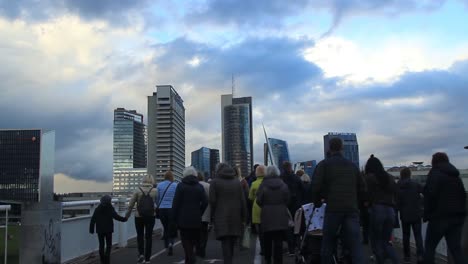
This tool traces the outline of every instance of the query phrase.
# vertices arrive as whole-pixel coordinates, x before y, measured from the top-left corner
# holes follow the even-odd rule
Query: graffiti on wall
[[[44,230],[44,238],[42,252],[42,264],[60,264],[61,260],[60,259],[60,242],[61,244],[60,238],[61,238],[59,225],[58,227],[56,222],[55,224],[52,218],[51,220],[50,218],[48,226]]]

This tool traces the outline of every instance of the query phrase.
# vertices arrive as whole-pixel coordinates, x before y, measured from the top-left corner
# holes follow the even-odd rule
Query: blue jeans
[[[461,238],[464,221],[464,218],[459,217],[451,218],[436,219],[429,221],[427,228],[425,242],[424,264],[433,264],[434,260],[435,250],[442,237],[445,237],[447,244],[449,250],[452,255],[454,263],[459,264],[468,263],[468,261],[464,258],[461,247]]]
[[[359,214],[356,212],[348,213],[326,212],[324,217],[323,236],[321,252],[321,264],[328,264],[333,263],[333,254],[335,251],[337,244],[337,238],[340,227],[342,228],[342,232],[340,232],[342,239],[345,243],[346,247],[350,250],[352,261],[352,263],[367,263],[364,257],[363,248],[361,242],[361,236],[359,218]]]
[[[371,211],[372,225],[372,234],[375,246],[374,244],[373,249],[374,247],[377,263],[384,263],[385,259],[388,258],[395,264],[400,263],[397,255],[395,250],[390,242],[395,222],[395,211],[393,207],[388,206],[384,205],[377,204],[373,206]]]

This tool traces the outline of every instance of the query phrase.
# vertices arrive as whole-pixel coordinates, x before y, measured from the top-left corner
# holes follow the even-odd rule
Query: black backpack
[[[140,188],[142,195],[138,201],[137,210],[140,216],[145,217],[153,217],[155,212],[155,208],[154,201],[150,194],[153,188],[150,189],[148,193],[146,193]]]

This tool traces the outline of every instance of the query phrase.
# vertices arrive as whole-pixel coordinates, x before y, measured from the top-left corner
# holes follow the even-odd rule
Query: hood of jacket
[[[406,189],[411,187],[412,180],[410,179],[401,179],[398,183],[401,189]]]
[[[280,189],[283,185],[284,184],[282,180],[278,177],[265,177],[263,180],[262,184],[266,187],[271,189],[274,190]]]
[[[449,176],[454,177],[459,177],[460,173],[458,169],[450,163],[440,163],[442,164],[438,164],[434,169],[437,169],[443,173]]]
[[[185,176],[182,180],[182,184],[183,183],[190,185],[194,185],[199,183],[198,178],[196,176],[190,175],[189,176]]]
[[[231,168],[223,168],[223,169],[219,171],[217,177],[224,179],[232,179],[237,177],[236,172]]]

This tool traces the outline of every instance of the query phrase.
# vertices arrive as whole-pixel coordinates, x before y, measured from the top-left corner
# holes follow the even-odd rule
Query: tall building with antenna
[[[239,167],[243,176],[249,175],[252,170],[253,162],[253,137],[252,114],[252,97],[247,97],[235,98],[234,95],[235,90],[234,77],[232,78],[232,92],[233,93],[221,96],[221,107],[222,141],[222,161],[233,166]]]

